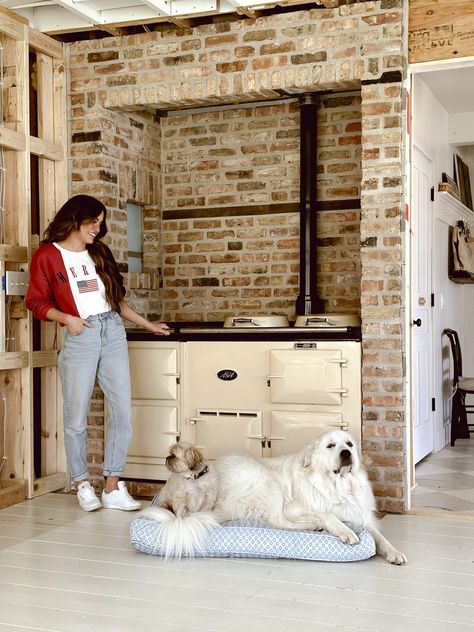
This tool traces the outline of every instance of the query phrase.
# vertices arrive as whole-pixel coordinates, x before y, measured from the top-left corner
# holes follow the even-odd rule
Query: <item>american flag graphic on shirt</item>
[[[99,290],[98,283],[97,279],[94,279],[90,280],[85,280],[77,281],[77,285],[79,293],[83,293],[97,291]]]

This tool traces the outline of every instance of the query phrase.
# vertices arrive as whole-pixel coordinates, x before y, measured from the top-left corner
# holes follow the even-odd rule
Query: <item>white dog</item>
[[[192,515],[180,522],[162,513],[164,510],[154,509],[149,516],[163,524],[159,534],[168,555],[189,555],[201,548],[206,535],[216,524],[229,520],[254,521],[276,528],[318,530],[324,529],[338,537],[344,542],[354,544],[358,542],[358,537],[352,528],[366,528],[374,537],[377,552],[391,563],[400,565],[406,563],[406,556],[395,549],[378,530],[374,516],[375,502],[367,475],[361,464],[357,448],[351,436],[345,432],[337,430],[327,433],[299,453],[280,457],[259,460],[246,456],[228,456],[217,459],[215,463],[218,484],[217,499],[214,512],[203,512]],[[193,520],[193,524],[184,522],[189,519]]]

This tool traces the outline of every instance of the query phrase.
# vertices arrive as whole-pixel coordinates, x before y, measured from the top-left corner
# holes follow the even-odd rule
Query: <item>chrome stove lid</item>
[[[287,317],[283,315],[275,316],[276,315],[268,316],[235,316],[226,318],[223,327],[226,328],[232,328],[236,327],[241,328],[256,328],[260,327],[265,328],[272,328],[289,327],[289,322]]]
[[[305,327],[316,328],[335,328],[356,327],[360,327],[361,323],[361,319],[360,316],[353,314],[342,314],[325,313],[321,314],[310,314],[296,317],[295,328],[301,328]]]

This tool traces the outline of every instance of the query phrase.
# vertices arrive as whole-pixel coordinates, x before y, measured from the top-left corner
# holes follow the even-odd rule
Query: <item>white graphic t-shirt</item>
[[[68,277],[72,293],[76,306],[81,318],[86,318],[89,316],[109,311],[111,308],[106,299],[105,290],[105,286],[96,271],[95,265],[87,250],[79,252],[75,252],[65,249],[56,243],[52,244],[60,251]]]

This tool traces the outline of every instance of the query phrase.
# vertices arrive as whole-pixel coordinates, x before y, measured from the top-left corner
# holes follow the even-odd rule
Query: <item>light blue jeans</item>
[[[127,453],[132,434],[131,421],[131,392],[128,350],[124,325],[119,315],[114,311],[91,316],[86,319],[94,328],[85,328],[80,334],[72,335],[65,329],[65,340],[58,361],[62,383],[65,450],[71,478],[76,482],[88,479],[87,462],[87,416],[96,376],[107,400],[108,410],[108,421],[103,472],[104,476],[119,476],[124,472]]]

